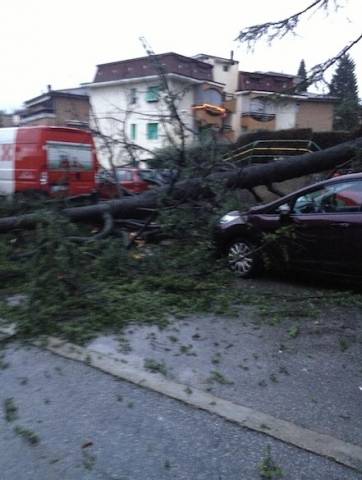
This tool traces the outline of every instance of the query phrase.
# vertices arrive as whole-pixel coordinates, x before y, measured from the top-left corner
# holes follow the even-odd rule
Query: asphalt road
[[[273,459],[287,480],[362,480],[362,474],[339,465],[334,462],[282,443],[262,434],[243,429],[220,418],[187,406],[158,394],[115,379],[86,365],[67,360],[36,348],[10,344],[0,352],[0,480],[91,480],[95,479],[130,480],[176,479],[199,480],[260,480],[260,467],[269,445]],[[18,417],[11,421],[6,420],[6,416]]]
[[[323,304],[312,306],[308,302],[294,301],[303,298],[333,295],[334,291],[326,289],[307,288],[301,284],[264,279],[252,281],[245,281],[240,284],[241,293],[257,291],[260,304],[240,306],[237,316],[203,315],[173,320],[168,327],[161,329],[153,325],[133,325],[125,329],[122,336],[112,335],[98,337],[88,347],[94,350],[119,357],[141,369],[148,360],[162,364],[167,378],[211,393],[216,396],[316,431],[362,446],[362,372],[361,368],[362,338],[362,313],[360,308]],[[285,295],[289,300],[284,302],[277,296]],[[262,305],[263,294],[268,302],[266,307]],[[269,301],[275,296],[275,301]]]

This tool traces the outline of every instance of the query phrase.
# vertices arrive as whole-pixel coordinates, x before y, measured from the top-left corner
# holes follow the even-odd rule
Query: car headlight
[[[221,218],[219,222],[221,224],[225,224],[233,221],[241,217],[239,212],[231,212],[229,213],[228,213]]]

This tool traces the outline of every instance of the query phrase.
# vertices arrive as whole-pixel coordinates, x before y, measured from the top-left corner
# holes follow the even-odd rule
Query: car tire
[[[248,240],[242,238],[238,238],[229,243],[227,250],[227,259],[229,268],[240,278],[251,278],[256,276],[261,273],[263,264],[261,257],[257,249],[258,248],[256,244]]]

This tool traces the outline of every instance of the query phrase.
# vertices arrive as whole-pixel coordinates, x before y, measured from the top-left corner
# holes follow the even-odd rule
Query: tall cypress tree
[[[307,76],[305,63],[304,59],[302,59],[299,66],[297,74],[300,80],[297,86],[296,87],[296,91],[299,92],[303,92],[307,91],[308,86],[307,83]]]
[[[330,88],[330,94],[337,97],[338,101],[335,107],[334,124],[334,129],[339,130],[352,130],[358,126],[358,90],[357,81],[355,73],[355,64],[351,57],[346,53],[338,62],[337,67],[331,81]]]

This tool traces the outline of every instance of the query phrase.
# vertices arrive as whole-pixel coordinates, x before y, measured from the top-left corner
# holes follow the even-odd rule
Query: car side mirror
[[[291,213],[291,209],[289,205],[290,204],[283,204],[279,206],[277,210],[278,210],[278,212],[281,217],[285,217],[289,215]]]

